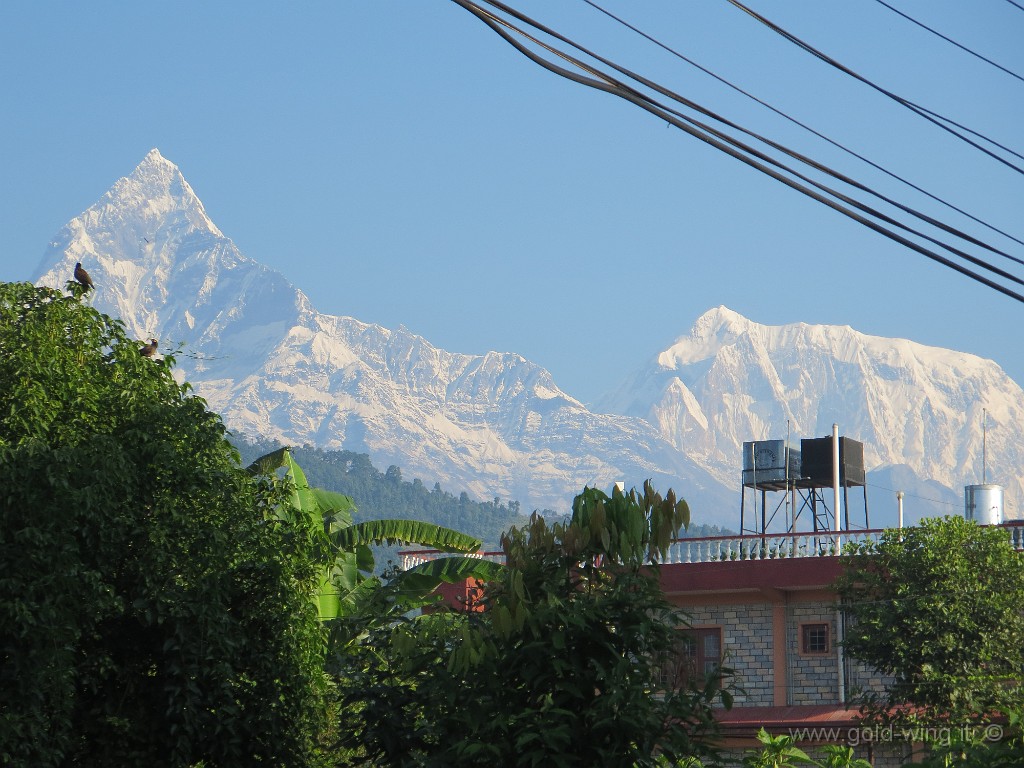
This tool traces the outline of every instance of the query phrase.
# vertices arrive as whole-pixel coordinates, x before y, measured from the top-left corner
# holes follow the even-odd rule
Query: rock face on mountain
[[[740,498],[741,445],[748,440],[825,436],[837,422],[841,433],[864,443],[872,496],[900,487],[922,514],[962,513],[962,485],[981,482],[983,423],[987,423],[987,480],[1007,486],[1007,514],[1021,510],[1021,450],[1015,438],[1024,431],[1024,392],[992,362],[960,353],[860,334],[847,327],[758,325],[721,306],[703,315],[691,331],[633,375],[594,412],[558,388],[547,371],[515,354],[493,352],[480,356],[447,353],[405,329],[394,330],[320,312],[280,274],[249,259],[215,226],[177,167],[153,149],[129,177],[120,179],[96,204],[66,225],[50,243],[35,282],[62,289],[80,260],[97,284],[88,301],[121,320],[139,340],[159,339],[162,352],[176,351],[180,370],[237,434],[368,453],[377,466],[399,465],[405,474],[480,498],[519,499],[524,509],[547,508],[566,513],[571,497],[587,484],[607,488],[620,479],[632,487],[650,477],[661,490],[673,487],[690,502],[697,522],[737,527]]]
[[[698,318],[689,336],[678,339],[599,404],[603,409],[648,420],[665,440],[694,459],[725,484],[735,480],[744,441],[790,438],[796,449],[800,438],[830,436],[834,422],[842,434],[864,443],[870,495],[885,494],[887,505],[894,489],[919,491],[923,496],[906,500],[911,507],[931,498],[940,504],[927,512],[963,513],[963,485],[982,483],[983,477],[1006,488],[1006,513],[1016,517],[1023,498],[1019,472],[1024,454],[1017,438],[1024,427],[1024,391],[991,360],[903,340],[867,336],[847,327],[798,324],[770,327],[753,322],[724,307],[717,307]]]
[[[607,488],[620,479],[632,487],[651,477],[659,489],[676,488],[688,498],[699,522],[732,524],[738,497],[665,441],[641,418],[593,413],[558,388],[547,371],[515,354],[492,352],[482,356],[448,353],[403,328],[393,330],[315,311],[304,294],[276,272],[246,258],[215,226],[177,167],[153,149],[131,175],[118,181],[96,204],[65,226],[50,245],[35,282],[61,288],[80,260],[96,282],[95,307],[120,318],[138,339],[158,338],[163,352],[178,349],[178,367],[232,430],[245,435],[368,453],[377,466],[399,465],[407,477],[418,477],[479,498],[519,499],[524,509],[547,508],[566,513],[571,497],[587,484]]]

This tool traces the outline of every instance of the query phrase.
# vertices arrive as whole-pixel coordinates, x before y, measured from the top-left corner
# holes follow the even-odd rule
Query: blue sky
[[[688,329],[701,313],[721,303],[761,323],[824,323],[966,351],[994,359],[1024,384],[1023,305],[929,261],[745,166],[618,98],[562,79],[529,61],[451,0],[207,3],[11,2],[0,5],[0,280],[30,279],[50,237],[156,147],[180,167],[218,225],[249,256],[281,271],[323,311],[412,331],[453,352],[515,351],[549,369],[562,389],[590,402]],[[903,177],[1023,240],[1024,178],[789,44],[724,0],[604,0],[603,6],[714,72]],[[868,0],[750,0],[751,7],[875,82],[1024,153],[1024,84]],[[1024,248],[969,222],[795,127],[577,0],[512,0],[515,7],[602,54],[721,113],[1023,258]],[[1024,73],[1024,11],[1006,0],[889,0],[901,10],[1019,74]]]

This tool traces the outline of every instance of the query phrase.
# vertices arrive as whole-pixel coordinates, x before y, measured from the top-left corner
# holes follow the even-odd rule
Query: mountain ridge
[[[61,287],[75,259],[82,260],[97,282],[96,306],[122,318],[134,335],[187,345],[178,362],[185,376],[233,430],[245,436],[368,453],[378,465],[391,465],[467,490],[478,498],[517,498],[526,507],[566,509],[570,498],[586,484],[608,487],[618,479],[637,486],[650,477],[661,487],[686,485],[705,495],[709,518],[729,504],[729,492],[661,440],[641,418],[591,412],[556,385],[549,372],[515,353],[459,354],[439,349],[406,329],[391,330],[348,317],[317,312],[305,295],[279,274],[243,256],[231,240],[197,214],[203,210],[175,166],[153,150],[131,176],[116,183],[101,201],[64,227],[51,245],[39,283]]]
[[[865,461],[869,469],[909,466],[924,480],[939,480],[947,487],[980,483],[985,475],[983,441],[988,433],[989,469],[999,476],[1014,509],[1019,510],[1023,489],[1015,471],[1024,458],[1013,437],[1024,424],[1024,391],[994,362],[977,356],[915,342],[867,335],[846,326],[827,326],[799,323],[776,326],[759,325],[721,306],[699,317],[690,335],[678,338],[599,403],[604,409],[645,418],[676,448],[686,447],[700,464],[724,482],[733,474],[745,440],[807,438],[829,434],[835,422],[845,434],[865,443]]]
[[[459,354],[440,349],[404,327],[392,330],[345,316],[321,313],[283,275],[246,257],[216,226],[178,168],[153,149],[136,169],[54,236],[39,267],[36,283],[62,287],[75,261],[83,261],[97,283],[95,306],[121,319],[139,339],[158,337],[164,350],[183,345],[180,370],[232,430],[248,437],[366,453],[380,466],[394,465],[486,499],[496,495],[521,501],[524,507],[562,509],[585,484],[607,487],[619,480],[638,487],[646,478],[689,499],[699,522],[735,526],[739,503],[740,445],[747,439],[818,437],[838,422],[844,434],[864,442],[870,466],[904,478],[911,470],[923,487],[935,481],[952,490],[970,474],[980,452],[979,414],[987,406],[1001,455],[993,467],[1008,475],[1024,458],[1005,435],[1024,428],[1024,394],[993,362],[912,342],[864,336],[848,326],[763,326],[722,305],[700,315],[690,331],[654,356],[592,410],[561,389],[547,370],[514,353]],[[1012,507],[1019,510],[1020,481],[1008,482]]]

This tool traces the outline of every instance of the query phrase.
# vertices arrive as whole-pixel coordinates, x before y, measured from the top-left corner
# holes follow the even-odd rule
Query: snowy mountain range
[[[1024,490],[1019,475],[1024,456],[1017,437],[1024,426],[1024,391],[993,362],[968,354],[922,345],[906,340],[867,336],[847,327],[795,324],[771,327],[758,324],[720,306],[699,317],[689,335],[679,339],[599,403],[601,409],[644,418],[678,450],[684,451],[722,483],[735,482],[744,440],[827,437],[837,423],[842,434],[864,443],[869,492],[892,507],[895,489],[908,492],[908,506],[921,508],[931,499],[927,515],[963,512],[963,486],[988,480],[1005,486],[1006,514],[1017,516]]]
[[[650,477],[659,489],[675,488],[690,502],[695,521],[738,527],[741,450],[744,440],[824,436],[838,423],[843,434],[864,443],[870,496],[904,489],[919,515],[962,512],[962,485],[981,481],[982,433],[986,423],[988,479],[1006,486],[1008,515],[1019,509],[1024,491],[1016,473],[1024,458],[1013,438],[1024,430],[1024,392],[992,361],[902,340],[868,337],[849,328],[805,325],[761,326],[721,306],[700,317],[689,335],[662,352],[592,410],[560,389],[547,371],[516,354],[463,355],[442,350],[404,328],[394,330],[320,312],[280,274],[245,257],[214,224],[177,167],[153,149],[131,175],[119,180],[96,204],[70,222],[52,239],[34,282],[61,289],[79,260],[97,283],[94,306],[121,319],[137,339],[159,338],[164,352],[180,347],[179,369],[232,430],[243,435],[368,453],[377,466],[399,465],[405,474],[480,498],[518,499],[524,507],[567,511],[571,497],[587,484],[607,488],[618,479],[635,486]]]

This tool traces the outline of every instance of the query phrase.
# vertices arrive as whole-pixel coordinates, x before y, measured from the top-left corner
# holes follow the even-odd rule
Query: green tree
[[[919,761],[922,768],[1020,768],[1024,759],[1024,718],[1018,709],[1006,712],[999,725],[992,724],[976,727],[968,727],[948,730],[948,737],[928,746],[928,752]]]
[[[1020,708],[1024,695],[1021,673],[1024,668],[1024,611],[1024,558],[1012,548],[1006,530],[996,527],[982,527],[958,517],[924,520],[919,527],[888,531],[876,542],[861,545],[843,555],[843,573],[835,586],[850,620],[845,637],[845,652],[893,679],[885,696],[866,702],[874,715],[954,724],[975,723],[1001,708]]]
[[[485,586],[478,610],[433,614],[417,619],[398,620],[377,630],[374,642],[359,659],[357,697],[347,708],[360,714],[364,724],[355,731],[363,737],[370,765],[653,766],[713,752],[709,742],[716,729],[710,703],[718,697],[729,698],[716,678],[699,687],[663,691],[660,671],[672,660],[684,614],[664,600],[655,563],[664,557],[670,540],[688,520],[688,508],[671,493],[664,499],[647,484],[642,494],[586,490],[575,499],[572,520],[551,525],[536,514],[523,529],[513,528],[502,540],[506,563]],[[377,726],[388,713],[401,713],[383,729]]]
[[[0,762],[14,766],[96,765],[223,766],[254,764],[301,766],[318,763],[329,724],[330,681],[322,669],[325,633],[314,608],[317,565],[307,531],[273,512],[287,501],[273,485],[242,471],[219,418],[171,376],[173,360],[144,358],[121,324],[62,293],[25,284],[0,284],[0,624]]]
[[[485,610],[452,656],[467,693],[466,705],[453,708],[461,738],[451,738],[453,761],[469,765],[510,764],[508,755],[517,755],[513,764],[525,766],[645,766],[708,754],[715,727],[710,704],[719,695],[730,701],[717,678],[698,686],[663,690],[660,671],[675,659],[678,629],[686,624],[686,616],[663,597],[656,567],[680,529],[689,523],[689,508],[670,491],[664,499],[647,482],[642,493],[614,490],[611,496],[590,487],[574,499],[571,521],[549,525],[537,515],[522,529],[514,529],[502,540],[508,569],[484,589]]]
[[[420,750],[424,738],[408,739],[405,734],[415,731],[406,720],[412,713],[404,706],[412,696],[396,696],[409,681],[400,673],[412,658],[422,659],[422,650],[390,641],[398,628],[411,622],[409,613],[430,602],[432,593],[441,582],[491,578],[500,565],[480,559],[455,555],[437,558],[404,572],[392,571],[385,584],[376,574],[371,544],[416,544],[450,552],[476,552],[482,543],[473,537],[429,523],[399,519],[353,522],[354,502],[349,496],[309,486],[304,472],[287,448],[279,448],[251,463],[248,472],[268,478],[279,487],[286,502],[274,511],[275,516],[295,521],[318,544],[314,547],[318,564],[316,599],[319,617],[329,625],[329,671],[334,675],[340,695],[337,759],[347,764],[377,764],[384,758],[394,763],[409,763]],[[386,684],[377,684],[379,676],[386,675]],[[428,626],[430,619],[421,620],[420,628]]]
[[[792,737],[785,735],[772,736],[762,727],[757,736],[762,746],[760,750],[749,750],[742,761],[745,768],[794,768],[794,766],[812,764],[811,758],[804,751],[795,745],[795,741]]]

